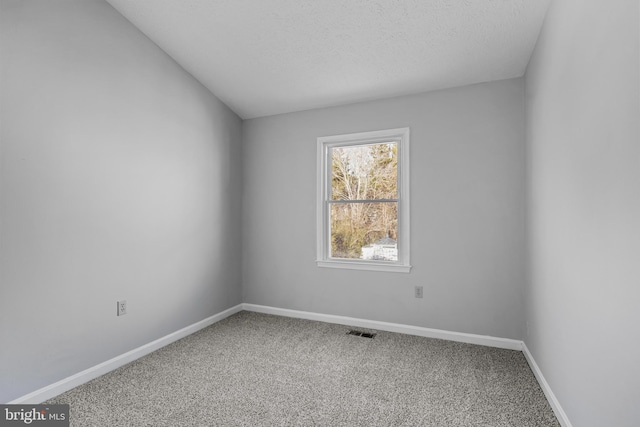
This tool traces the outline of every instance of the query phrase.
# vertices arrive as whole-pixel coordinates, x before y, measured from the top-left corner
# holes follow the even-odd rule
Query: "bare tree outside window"
[[[392,141],[383,143],[343,146],[331,148],[330,156],[331,162],[331,191],[330,202],[331,254],[333,258],[353,258],[397,261],[398,215],[398,143]],[[379,244],[380,250],[375,248]]]

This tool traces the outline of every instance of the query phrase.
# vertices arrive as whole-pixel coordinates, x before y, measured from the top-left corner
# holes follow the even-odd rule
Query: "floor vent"
[[[349,330],[347,333],[347,335],[351,335],[360,336],[366,338],[374,338],[376,335],[376,333],[372,333],[355,330]]]

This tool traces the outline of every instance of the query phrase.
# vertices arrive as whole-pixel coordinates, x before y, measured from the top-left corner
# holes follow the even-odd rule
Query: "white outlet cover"
[[[119,300],[121,301],[117,301],[117,316],[121,316],[127,314],[126,300]]]

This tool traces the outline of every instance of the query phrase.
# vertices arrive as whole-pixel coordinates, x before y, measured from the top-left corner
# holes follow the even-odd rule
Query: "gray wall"
[[[281,115],[244,121],[243,130],[243,163],[245,171],[243,197],[243,289],[245,302],[279,307],[517,339],[522,339],[525,229],[524,206],[524,80],[514,79],[379,101]],[[316,138],[321,136],[400,127],[411,127],[411,260],[413,267],[411,274],[373,272],[320,268],[316,267]],[[424,286],[424,299],[413,298],[413,285]]]
[[[557,0],[552,3],[538,44],[526,75],[530,281],[526,291],[526,319],[530,330],[524,340],[574,426],[637,426],[640,422],[640,343],[640,213],[639,48],[638,1]]]
[[[2,0],[1,152],[0,203],[1,280],[0,299],[0,402],[9,401],[198,321],[241,302],[240,228],[241,192],[241,120],[104,1],[38,1]],[[118,319],[115,314],[117,299],[127,299],[130,313]]]

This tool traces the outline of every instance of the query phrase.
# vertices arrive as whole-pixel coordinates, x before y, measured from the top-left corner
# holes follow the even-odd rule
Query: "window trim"
[[[410,205],[409,200],[410,128],[401,128],[328,136],[317,138],[317,257],[316,262],[318,267],[336,268],[409,273],[411,268],[410,259]],[[331,170],[328,155],[331,148],[342,146],[372,144],[386,142],[392,140],[398,142],[398,261],[377,261],[354,259],[332,258],[330,254],[330,235],[329,200]]]

